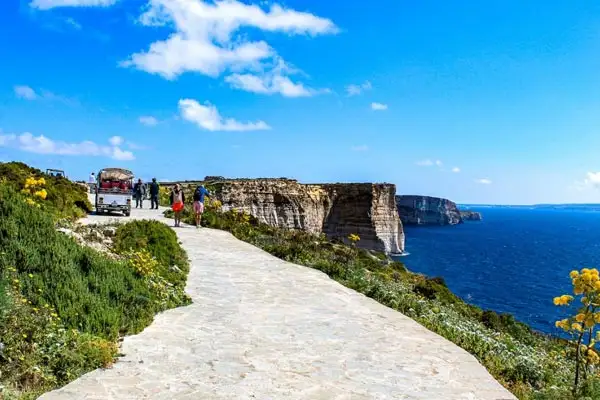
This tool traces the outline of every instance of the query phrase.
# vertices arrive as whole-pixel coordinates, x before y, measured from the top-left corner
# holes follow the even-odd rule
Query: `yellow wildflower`
[[[578,322],[582,322],[586,319],[586,315],[582,313],[580,313],[576,315],[575,320]]]
[[[570,272],[570,277],[573,279],[577,278],[579,276],[579,272],[575,270],[574,270]]]
[[[588,316],[585,321],[585,328],[592,328],[595,324],[594,317],[592,316]]]
[[[579,323],[574,323],[571,325],[571,329],[576,331],[581,332],[583,330],[581,324]]]

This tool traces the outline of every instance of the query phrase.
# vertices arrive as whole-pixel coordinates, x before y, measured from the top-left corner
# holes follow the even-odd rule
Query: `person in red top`
[[[181,222],[181,211],[183,210],[185,201],[185,197],[184,193],[179,184],[176,184],[170,195],[170,200],[171,206],[174,212],[175,227],[179,227]]]

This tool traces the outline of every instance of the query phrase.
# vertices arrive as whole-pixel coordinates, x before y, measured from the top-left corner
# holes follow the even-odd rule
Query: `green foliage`
[[[157,274],[169,281],[180,286],[185,284],[186,277],[189,270],[189,265],[187,255],[183,249],[179,244],[175,232],[163,223],[151,220],[136,220],[129,223],[119,226],[114,239],[113,246],[117,253],[124,254],[130,251],[138,251],[144,248],[159,263],[156,270]]]
[[[11,162],[7,163],[0,163],[0,181],[18,191],[24,189],[26,179],[30,177],[40,178],[42,177],[46,180],[45,188],[47,192],[47,198],[43,203],[45,208],[56,218],[77,218],[83,216],[92,209],[87,196],[87,188],[62,177],[56,177],[47,175],[41,171],[30,167],[22,163],[16,162]]]
[[[14,185],[0,184],[0,343],[0,383],[18,396],[32,395],[62,385],[88,371],[111,363],[117,352],[116,342],[120,336],[139,332],[150,324],[156,312],[189,303],[189,298],[182,292],[188,269],[184,251],[179,246],[175,237],[164,232],[163,225],[159,227],[136,224],[132,227],[125,225],[120,228],[145,250],[150,252],[159,265],[154,269],[164,271],[162,275],[151,274],[141,275],[132,267],[129,259],[114,260],[89,248],[80,246],[71,238],[55,230],[55,215],[46,209],[28,205],[24,200],[24,196],[13,189]],[[165,239],[166,245],[156,242]]]

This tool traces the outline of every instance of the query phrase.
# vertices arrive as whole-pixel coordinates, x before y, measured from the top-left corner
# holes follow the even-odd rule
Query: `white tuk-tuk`
[[[96,213],[115,212],[121,212],[126,216],[130,216],[131,208],[133,181],[134,176],[131,171],[119,168],[106,168],[99,171],[97,175],[97,180],[95,201]]]

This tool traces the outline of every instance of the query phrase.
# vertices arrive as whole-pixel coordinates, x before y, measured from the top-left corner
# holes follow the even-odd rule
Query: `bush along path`
[[[204,226],[229,231],[237,238],[254,245],[281,259],[320,270],[336,281],[406,315],[474,355],[488,370],[493,376],[520,399],[559,400],[580,399],[600,399],[600,381],[597,374],[589,373],[576,392],[572,391],[575,372],[575,352],[571,351],[572,345],[564,340],[539,334],[517,321],[510,315],[500,315],[492,311],[485,311],[466,303],[449,291],[442,278],[430,278],[408,271],[402,263],[388,261],[384,254],[365,251],[355,247],[332,242],[323,237],[300,231],[283,230],[259,223],[249,215],[233,211],[221,213],[219,201],[209,202],[202,222]],[[193,222],[191,207],[186,205],[183,220],[189,223]],[[350,240],[355,242],[361,239],[356,235],[351,235]],[[390,343],[391,348],[403,345],[400,339],[396,344]],[[549,303],[553,299],[549,293]]]
[[[60,389],[43,395],[41,400],[68,399],[285,399],[350,398],[356,399],[391,398],[429,399],[514,399],[513,395],[505,389],[468,353],[403,315],[337,283],[321,272],[284,261],[234,237],[226,231],[183,226],[174,229],[191,262],[186,291],[193,301],[190,305],[165,311],[156,316],[153,323],[139,334],[125,337],[121,349],[124,356],[109,369],[99,369],[89,373]],[[171,221],[155,211],[133,209],[132,218],[152,219],[172,225]],[[91,216],[87,222],[102,221],[102,217]],[[397,266],[385,273],[401,273]]]
[[[110,256],[79,244],[71,237],[57,230],[57,224],[71,226],[62,219],[81,215],[77,204],[89,205],[85,191],[68,181],[44,176],[28,169],[22,174],[24,166],[17,164],[9,168],[21,182],[9,181],[0,184],[0,399],[34,399],[43,392],[62,386],[85,373],[100,367],[111,367],[118,354],[118,341],[124,335],[138,333],[151,323],[157,312],[190,303],[183,290],[189,268],[186,255],[178,243],[175,233],[165,225],[152,221],[138,221],[115,228]],[[7,169],[6,164],[0,164],[0,170]]]

